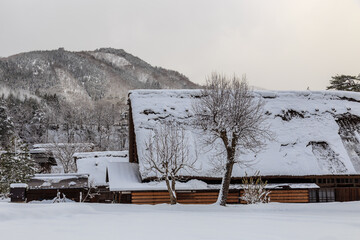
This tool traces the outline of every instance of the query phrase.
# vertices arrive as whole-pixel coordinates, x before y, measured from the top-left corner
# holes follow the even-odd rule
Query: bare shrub
[[[240,199],[244,201],[248,204],[267,203],[270,201],[270,191],[266,190],[267,181],[263,182],[260,176],[259,177],[259,172],[256,172],[255,175],[256,176],[248,177],[246,173],[246,175],[243,179],[242,181],[244,193],[240,198]]]

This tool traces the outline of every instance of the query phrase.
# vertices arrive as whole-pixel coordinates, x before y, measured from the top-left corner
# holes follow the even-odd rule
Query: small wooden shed
[[[28,185],[24,183],[14,183],[10,184],[10,194],[11,202],[25,202],[26,200],[26,192],[28,188]]]
[[[81,196],[85,195],[88,189],[88,174],[74,174],[71,173],[67,174],[37,174],[29,180],[27,189],[26,194],[26,202],[54,199],[57,195],[59,191],[62,194],[67,198],[74,201],[80,201]]]

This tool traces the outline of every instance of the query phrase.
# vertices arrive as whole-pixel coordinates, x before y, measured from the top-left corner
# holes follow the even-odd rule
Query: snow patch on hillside
[[[11,89],[5,86],[1,86],[0,84],[0,96],[5,96],[3,97],[8,98],[10,94],[14,96],[20,100],[23,101],[30,98],[34,99],[38,102],[42,101],[41,100],[40,98],[35,95],[31,94],[30,91],[26,90],[19,89],[13,90],[15,89]]]
[[[57,77],[60,81],[61,94],[67,99],[71,102],[75,103],[76,105],[77,101],[82,100],[86,102],[91,102],[91,99],[89,95],[82,86],[80,86],[76,79],[69,73],[63,70],[64,69],[57,68],[55,70]]]
[[[109,64],[113,65],[113,66],[118,68],[122,68],[126,66],[131,66],[131,63],[124,58],[114,54],[101,52],[92,52],[91,55],[98,60],[101,60],[106,62]]]

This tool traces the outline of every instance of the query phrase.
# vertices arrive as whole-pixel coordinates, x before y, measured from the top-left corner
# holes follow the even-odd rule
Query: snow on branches
[[[225,206],[227,198],[234,163],[245,163],[239,158],[240,154],[246,151],[250,151],[254,152],[260,149],[264,146],[264,141],[272,137],[267,125],[265,124],[266,116],[264,112],[264,103],[261,98],[257,98],[253,93],[248,84],[245,78],[241,79],[235,76],[230,79],[223,75],[214,72],[207,80],[205,88],[201,92],[201,98],[194,103],[193,108],[195,115],[195,125],[204,131],[208,133],[209,138],[207,140],[207,145],[214,145],[218,141],[223,142],[223,147],[219,155],[223,152],[226,157],[223,179],[218,199],[220,205]]]
[[[144,163],[147,173],[154,172],[160,180],[165,180],[169,195],[171,204],[176,204],[177,202],[175,187],[176,180],[179,179],[181,171],[195,170],[195,163],[197,159],[197,156],[191,158],[189,145],[190,145],[188,138],[183,127],[179,124],[173,121],[166,121],[168,122],[159,123],[154,130],[152,134],[150,134],[148,139],[145,143],[146,149],[144,153]]]
[[[4,152],[0,153],[0,195],[6,195],[9,193],[10,183],[25,183],[36,173],[37,169],[37,165],[34,160],[31,159],[27,146],[17,137],[13,137],[9,145]]]
[[[265,188],[267,184],[268,183],[262,181],[260,175],[259,177],[259,172],[260,171],[256,172],[254,177],[248,177],[246,173],[246,175],[243,179],[242,181],[243,187],[244,192],[240,199],[244,201],[248,204],[264,203],[268,203],[270,200],[270,191],[266,190]]]

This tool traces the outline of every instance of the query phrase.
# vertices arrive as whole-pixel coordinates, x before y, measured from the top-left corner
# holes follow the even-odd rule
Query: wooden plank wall
[[[196,192],[178,192],[177,194],[178,202],[182,204],[211,204],[216,202],[218,195],[218,191],[198,191]],[[135,204],[153,204],[170,203],[169,193],[166,191],[149,191],[147,192],[132,192],[132,198],[131,202]],[[239,191],[234,192],[230,192],[227,203],[231,204],[234,203],[239,203]]]
[[[295,203],[305,203],[309,202],[309,193],[308,189],[302,189],[298,190],[296,189],[294,190],[271,190],[270,197],[270,202]],[[211,204],[216,202],[218,195],[218,191],[198,191],[192,192],[178,192],[177,195],[179,203],[184,204]],[[170,199],[167,191],[146,191],[142,192],[132,192],[131,202],[135,204],[153,204],[170,203]],[[238,191],[231,191],[229,194],[227,204],[236,204],[241,203],[245,204],[245,202],[240,200],[239,198],[242,191],[236,190]]]
[[[37,200],[35,201],[48,200],[55,198],[57,195],[58,190],[56,189],[29,189],[26,193],[27,202]],[[78,202],[80,197],[80,192],[82,191],[83,192],[83,196],[85,196],[86,192],[82,189],[61,189],[60,192],[65,194],[67,198]]]
[[[216,202],[218,197],[218,192],[211,191],[211,192],[207,191],[201,192],[181,192],[177,194],[178,198],[178,202],[184,204],[212,204]],[[228,198],[227,201],[228,204],[234,204],[239,203],[239,191],[234,191],[236,192],[229,192]]]
[[[164,191],[150,191],[146,192],[132,192],[131,201],[132,203],[137,204],[153,204],[170,203],[170,200],[169,193]]]
[[[360,188],[356,187],[351,187],[345,188],[345,187],[343,188],[335,188],[335,201],[356,201],[360,200]]]
[[[270,202],[293,203],[308,203],[309,201],[309,190],[307,189],[292,189],[290,190],[270,190]]]

